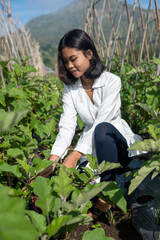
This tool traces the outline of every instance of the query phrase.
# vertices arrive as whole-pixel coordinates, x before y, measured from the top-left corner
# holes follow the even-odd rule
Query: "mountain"
[[[84,26],[83,20],[84,18],[83,12],[85,0],[75,0],[74,2],[69,5],[66,6],[60,10],[55,13],[51,14],[43,15],[39,17],[33,19],[28,22],[26,26],[30,31],[32,36],[35,40],[39,42],[42,55],[43,58],[46,65],[53,68],[56,61],[57,46],[59,41],[64,34],[68,31],[75,28],[81,28],[81,30]]]
[[[40,46],[40,50],[45,64],[49,67],[54,68],[57,58],[57,49],[58,43],[62,36],[68,31],[72,29],[77,28],[84,29],[84,10],[87,11],[86,0],[74,0],[71,4],[66,6],[58,11],[51,14],[43,15],[39,17],[35,18],[31,20],[27,23],[27,27],[30,31],[32,36],[35,40],[39,42]],[[104,12],[103,27],[105,37],[108,39],[111,31],[111,24],[109,18],[108,7],[106,2],[106,7]],[[126,32],[128,27],[128,21],[126,15],[126,11],[124,11],[122,17],[120,29],[121,35],[125,39]],[[116,22],[115,26],[116,26],[121,12],[123,7],[123,2],[120,2],[117,13],[116,18]],[[97,1],[96,7],[99,17],[101,14],[101,12],[103,1]],[[111,0],[110,5],[112,13],[113,17],[116,6],[117,0]],[[137,7],[134,15],[134,19],[140,21],[140,15],[138,7]],[[128,4],[130,16],[132,12],[132,6]],[[147,11],[143,9],[143,13],[146,15]],[[152,16],[150,19],[154,17]],[[135,24],[136,26],[136,21]]]

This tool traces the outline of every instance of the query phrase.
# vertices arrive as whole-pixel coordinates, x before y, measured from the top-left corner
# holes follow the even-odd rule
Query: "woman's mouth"
[[[75,70],[71,72],[74,76],[77,72],[77,70]]]

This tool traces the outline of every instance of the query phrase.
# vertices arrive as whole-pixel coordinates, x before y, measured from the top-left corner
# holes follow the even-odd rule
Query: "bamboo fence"
[[[86,0],[86,7],[84,11],[84,28],[87,33],[93,38],[96,45],[99,53],[102,59],[104,60],[106,69],[111,71],[114,63],[113,59],[116,54],[121,59],[120,76],[121,76],[125,60],[134,66],[141,64],[142,60],[147,60],[149,64],[151,58],[154,56],[159,57],[160,55],[160,21],[158,5],[157,0],[148,0],[148,9],[146,10],[142,9],[140,0],[134,0],[133,6],[129,5],[126,0],[123,1],[117,0],[114,1],[114,7],[113,4],[113,0]],[[108,38],[105,37],[105,28],[109,25],[110,27],[110,33]],[[121,23],[123,17],[127,17],[128,25],[123,26]],[[157,76],[159,73],[159,66],[157,66]],[[137,13],[140,14],[137,20]]]
[[[32,38],[30,33],[28,29],[21,25],[20,21],[15,21],[11,13],[10,0],[6,1],[7,0],[0,0],[0,54],[0,60],[4,60],[3,61],[7,60],[11,58],[15,58],[19,60],[20,62],[27,56],[31,56],[31,57],[28,61],[29,64],[33,65],[37,69],[37,73],[34,73],[34,75],[45,75],[46,71],[40,54],[39,47],[39,43],[38,43],[33,39]],[[11,64],[9,64],[9,67],[11,67]]]

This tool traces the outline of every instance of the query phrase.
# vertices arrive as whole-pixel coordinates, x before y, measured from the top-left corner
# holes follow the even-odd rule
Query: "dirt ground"
[[[106,237],[111,237],[115,239],[116,240],[142,240],[138,233],[136,231],[132,226],[131,221],[131,213],[129,212],[125,215],[120,212],[116,210],[114,211],[113,212],[114,218],[113,222],[110,222],[111,218],[107,217],[97,217],[88,225],[83,225],[79,226],[72,231],[69,235],[64,237],[63,239],[68,240],[82,240],[83,235],[86,230],[92,231],[94,228],[91,226],[95,225],[97,225],[96,226],[100,224],[101,228],[103,228],[105,232]]]

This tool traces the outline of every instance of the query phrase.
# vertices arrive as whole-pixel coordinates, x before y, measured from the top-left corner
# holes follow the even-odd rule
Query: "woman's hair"
[[[77,80],[66,68],[62,58],[62,49],[66,47],[75,48],[78,50],[84,51],[83,52],[86,57],[86,51],[90,49],[93,53],[93,55],[90,61],[90,65],[86,72],[84,74],[85,77],[89,79],[93,80],[100,76],[102,72],[103,72],[105,68],[100,59],[93,41],[85,31],[78,29],[73,29],[64,35],[62,39],[60,40],[58,50],[58,74],[60,79],[67,85],[74,84]]]

